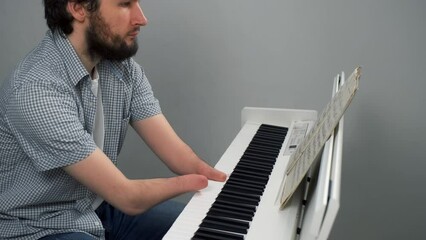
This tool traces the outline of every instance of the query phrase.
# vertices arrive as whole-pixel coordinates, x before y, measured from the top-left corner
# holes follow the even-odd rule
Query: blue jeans
[[[123,213],[106,202],[103,202],[96,211],[97,214],[101,220],[105,229],[105,236],[107,240],[137,240],[160,239],[164,236],[173,223],[184,208],[184,204],[173,201],[166,201],[137,216],[130,216]],[[62,234],[59,234],[47,236],[40,240],[93,240],[98,239],[86,233],[66,233]]]

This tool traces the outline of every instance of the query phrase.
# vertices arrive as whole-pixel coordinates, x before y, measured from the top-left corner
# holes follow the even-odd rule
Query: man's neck
[[[81,35],[71,33],[71,34],[68,35],[68,38],[75,50],[81,61],[83,65],[90,75],[92,75],[94,67],[100,62],[100,58],[90,55],[87,49],[87,45],[84,37]]]

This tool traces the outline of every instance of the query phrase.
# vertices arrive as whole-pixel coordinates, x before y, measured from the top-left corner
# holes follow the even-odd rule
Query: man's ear
[[[77,3],[74,1],[68,1],[67,5],[67,9],[68,11],[74,19],[76,21],[81,23],[85,21],[85,19],[88,15],[88,13],[84,5],[79,3]]]

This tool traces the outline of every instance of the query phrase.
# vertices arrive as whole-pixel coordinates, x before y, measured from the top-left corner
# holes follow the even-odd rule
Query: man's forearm
[[[133,215],[141,213],[153,206],[163,201],[184,193],[199,190],[207,186],[207,179],[205,176],[194,174],[170,178],[158,179],[130,180],[124,176],[120,170],[114,165],[100,149],[97,149],[85,159],[81,161],[64,168],[66,172],[89,189],[97,194],[111,204],[127,214]]]
[[[126,200],[127,204],[122,204],[126,208],[121,210],[130,215],[133,215],[141,213],[156,205],[157,204],[186,192],[191,192],[199,190],[207,186],[207,179],[205,176],[194,174],[179,176],[177,177],[156,179],[142,180],[131,180],[131,184],[129,190],[128,199]]]
[[[197,174],[201,174],[212,180],[223,181],[227,178],[224,173],[218,171],[211,167],[196,155],[190,147],[184,142],[180,138],[175,132],[168,122],[164,115],[160,114],[150,118],[138,121],[132,123],[132,125],[136,131],[144,140],[158,157],[174,172],[181,175],[194,173]]]

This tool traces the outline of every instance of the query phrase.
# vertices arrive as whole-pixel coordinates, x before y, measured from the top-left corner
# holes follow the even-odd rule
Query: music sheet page
[[[358,67],[350,76],[338,92],[327,105],[320,115],[313,128],[298,146],[294,153],[290,157],[286,170],[282,192],[281,201],[281,208],[284,207],[308,171],[316,157],[320,152],[325,143],[332,133],[354,96],[359,85],[360,73],[360,68]]]

